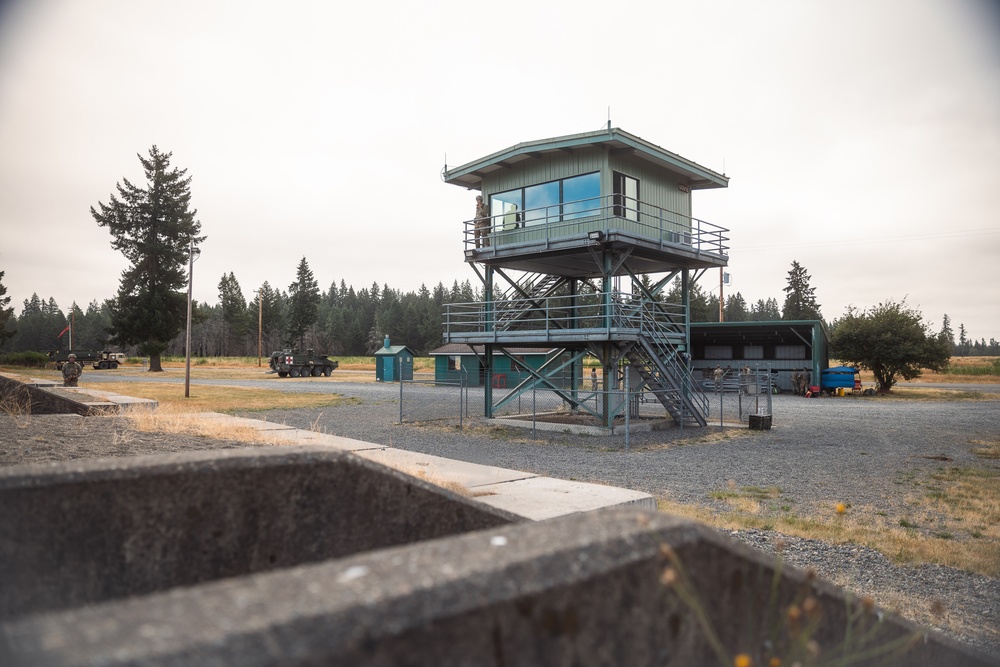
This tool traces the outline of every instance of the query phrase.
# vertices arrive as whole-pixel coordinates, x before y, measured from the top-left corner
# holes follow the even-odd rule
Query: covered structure
[[[822,321],[803,320],[799,321],[756,321],[692,323],[691,328],[691,367],[702,376],[717,366],[737,368],[748,367],[753,369],[769,367],[778,386],[784,391],[792,391],[792,376],[795,371],[808,370],[813,384],[818,385],[821,372],[829,366],[829,334]]]
[[[444,182],[480,192],[490,211],[464,223],[464,258],[482,282],[483,302],[447,304],[444,315],[444,342],[483,346],[487,418],[502,402],[514,400],[518,393],[541,385],[556,391],[572,407],[592,411],[599,421],[609,426],[622,408],[606,392],[621,390],[628,369],[641,379],[629,387],[651,393],[676,421],[706,424],[707,401],[693,381],[686,362],[690,287],[704,271],[728,265],[727,230],[693,217],[691,195],[696,190],[728,187],[727,177],[610,125],[606,130],[525,142],[443,172]],[[553,349],[563,350],[495,404],[490,393],[496,353],[509,357],[511,348]],[[596,356],[602,367],[604,399],[594,409],[582,404],[576,392],[584,356]],[[676,276],[682,279],[682,302],[664,305],[658,297]],[[570,373],[569,389],[555,381],[557,374]]]

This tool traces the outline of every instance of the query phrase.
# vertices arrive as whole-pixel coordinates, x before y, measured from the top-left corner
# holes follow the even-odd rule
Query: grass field
[[[969,450],[977,459],[977,465],[947,467],[940,471],[921,475],[910,475],[891,481],[908,489],[906,511],[902,514],[890,514],[877,507],[856,507],[834,504],[810,507],[799,506],[785,498],[780,488],[738,487],[734,484],[711,491],[708,498],[722,502],[726,509],[720,512],[701,505],[677,503],[665,497],[658,502],[660,510],[686,516],[719,528],[774,530],[784,534],[839,543],[853,543],[875,548],[897,563],[932,563],[954,567],[996,578],[1000,575],[1000,441],[1000,435],[990,441],[969,442]]]

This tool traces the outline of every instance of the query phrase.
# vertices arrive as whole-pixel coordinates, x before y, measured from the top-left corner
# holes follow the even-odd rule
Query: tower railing
[[[463,224],[463,241],[467,257],[474,255],[476,251],[511,249],[523,245],[527,247],[575,237],[586,239],[590,232],[614,232],[626,234],[664,246],[678,246],[699,252],[722,256],[728,255],[728,229],[691,216],[646,202],[617,195],[605,195],[581,200],[510,212],[497,212],[488,218],[467,220]]]
[[[615,333],[634,335],[644,332],[652,336],[682,339],[685,332],[686,320],[682,304],[657,303],[646,307],[630,296],[615,292],[597,292],[571,296],[566,295],[445,304],[443,318],[445,342],[464,342],[463,337],[472,334],[491,334],[500,340],[505,334],[514,333],[523,336],[534,334],[549,341],[561,334],[565,335],[602,332],[609,336]],[[650,320],[660,320],[654,331]]]

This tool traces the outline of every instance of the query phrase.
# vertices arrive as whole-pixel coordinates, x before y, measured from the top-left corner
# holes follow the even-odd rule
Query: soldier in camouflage
[[[82,373],[82,366],[76,360],[76,354],[69,354],[67,362],[63,364],[62,371],[65,387],[78,387],[78,380]]]

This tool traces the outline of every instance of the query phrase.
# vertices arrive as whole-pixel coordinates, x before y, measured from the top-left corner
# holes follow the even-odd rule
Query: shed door
[[[383,369],[383,381],[388,382],[394,381],[394,366],[395,358],[388,356],[382,357]]]

